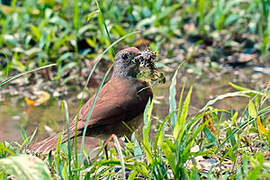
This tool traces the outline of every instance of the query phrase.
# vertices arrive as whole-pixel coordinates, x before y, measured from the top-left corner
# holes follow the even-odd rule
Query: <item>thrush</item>
[[[113,72],[111,78],[101,89],[96,102],[87,127],[86,136],[94,137],[105,140],[113,134],[119,137],[126,135],[129,136],[142,122],[142,116],[148,100],[153,98],[152,90],[148,82],[141,79],[137,79],[137,75],[140,71],[140,62],[133,60],[143,53],[147,55],[150,51],[143,52],[134,47],[129,47],[118,52],[115,57],[113,67]],[[82,136],[88,115],[94,100],[94,96],[92,96],[82,107],[77,117],[70,123],[69,130],[71,140],[75,137],[76,120],[78,117],[77,132],[77,136]],[[58,133],[39,142],[29,147],[29,150],[34,153],[48,153],[51,151],[56,149],[56,146],[60,133]],[[63,133],[61,143],[67,142],[68,138],[67,128]]]

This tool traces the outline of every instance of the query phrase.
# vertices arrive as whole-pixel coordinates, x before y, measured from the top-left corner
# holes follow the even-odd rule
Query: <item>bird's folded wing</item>
[[[89,126],[95,127],[96,126],[112,124],[122,122],[120,121],[124,121],[128,120],[124,118],[126,118],[128,113],[133,107],[137,105],[136,102],[139,103],[138,101],[134,101],[130,100],[130,97],[124,97],[126,98],[120,97],[113,97],[107,98],[109,97],[103,97],[101,101],[97,101],[97,102],[94,107],[94,109],[91,115],[88,125]],[[90,111],[91,106],[83,113],[79,115],[81,115],[79,120],[85,122],[86,122],[88,114]]]
[[[92,127],[112,124],[121,122],[122,121],[128,121],[131,115],[135,117],[143,112],[144,103],[141,99],[137,94],[136,87],[133,87],[125,81],[116,81],[105,85],[102,89],[98,98],[95,105],[89,121],[88,126]],[[79,121],[84,122],[80,124],[82,128],[87,119],[88,113],[90,112],[91,106],[93,102],[94,96],[82,107],[79,117]],[[120,88],[124,86],[128,88]]]

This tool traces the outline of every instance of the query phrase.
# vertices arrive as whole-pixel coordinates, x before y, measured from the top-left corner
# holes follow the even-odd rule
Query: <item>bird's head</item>
[[[134,47],[130,47],[122,50],[117,53],[114,60],[114,65],[113,76],[124,77],[136,77],[139,72],[139,69],[140,63],[135,61],[135,58],[141,54],[140,50]]]
[[[131,77],[136,78],[137,76],[140,72],[140,65],[145,68],[146,66],[150,72],[149,77],[154,80],[160,77],[157,70],[154,64],[154,60],[156,59],[156,53],[150,50],[151,49],[146,49],[142,51],[134,47],[129,47],[118,52],[115,57],[114,66],[113,76],[120,77]]]

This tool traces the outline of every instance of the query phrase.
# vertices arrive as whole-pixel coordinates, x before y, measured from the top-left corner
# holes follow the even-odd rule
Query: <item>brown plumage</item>
[[[141,116],[149,99],[153,97],[152,91],[148,83],[142,80],[135,78],[139,72],[139,64],[134,61],[135,57],[141,54],[137,48],[131,47],[118,52],[115,58],[113,74],[111,78],[102,88],[97,100],[92,114],[88,124],[86,135],[88,136],[95,137],[105,140],[113,134],[117,135],[119,137],[126,135],[129,136],[132,132],[122,123],[125,122],[130,127],[135,130],[141,124],[142,120]],[[59,133],[29,147],[29,151],[37,153],[47,153],[52,150],[55,150],[58,139],[60,134]],[[79,116],[77,135],[82,136],[83,131],[87,118],[89,112],[94,99],[94,95],[84,104],[80,111]],[[75,135],[76,116],[71,123],[69,128],[71,140]],[[68,138],[66,129],[62,137],[62,143],[66,142]]]

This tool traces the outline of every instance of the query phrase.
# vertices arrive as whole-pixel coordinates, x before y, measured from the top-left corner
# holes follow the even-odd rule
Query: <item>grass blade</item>
[[[179,68],[180,67],[178,67],[174,74],[170,87],[170,89],[169,104],[170,104],[169,111],[172,112],[171,116],[171,120],[172,128],[174,128],[176,123],[177,118],[176,111],[176,98],[175,100],[176,94],[176,88],[177,76]]]
[[[255,95],[257,91],[250,90],[248,91],[242,91],[232,92],[217,96],[216,98],[207,102],[207,104],[199,111],[201,112],[205,111],[209,106],[211,106],[218,101],[229,97],[241,96],[244,97],[249,97],[248,94],[251,93],[255,93]],[[259,94],[262,95],[263,95],[263,93]]]
[[[122,171],[123,175],[122,173],[123,178],[121,179],[126,179],[125,176],[125,164],[124,159],[121,148],[120,144],[117,137],[115,136],[113,136],[114,142],[115,142],[117,151],[120,157],[120,162],[122,167]]]
[[[48,64],[50,65],[46,65],[35,69],[24,72],[11,77],[6,80],[5,80],[0,83],[0,87],[1,86],[7,83],[20,77],[24,75],[32,72],[39,71],[39,70],[54,66],[57,64]]]
[[[69,173],[69,177],[72,177],[71,164],[71,145],[70,132],[69,125],[70,123],[69,114],[67,102],[64,99],[63,103],[65,111],[67,127],[68,143],[68,161]]]
[[[143,136],[143,140],[144,148],[148,162],[149,162],[151,165],[153,161],[151,148],[149,136],[151,124],[151,117],[153,106],[153,100],[152,103],[150,98],[146,106],[144,113],[144,119]]]
[[[164,137],[164,127],[167,122],[171,117],[171,113],[167,115],[164,119],[160,125],[155,138],[153,149],[156,150],[157,150],[157,146],[159,145],[160,147]]]
[[[109,32],[106,24],[105,21],[104,17],[99,5],[98,0],[95,0],[96,4],[98,8],[98,10],[101,16],[103,25],[105,29],[106,33],[111,44],[112,44],[112,40]],[[115,52],[114,48],[112,48],[112,52],[115,57]]]
[[[178,139],[178,142],[182,137],[182,135],[184,131],[184,128],[183,128],[186,121],[187,115],[188,115],[189,105],[191,98],[192,91],[192,87],[191,87],[185,100],[183,106],[180,118],[181,119],[177,119],[177,124],[176,124],[174,129],[173,131],[173,135],[175,139]]]

